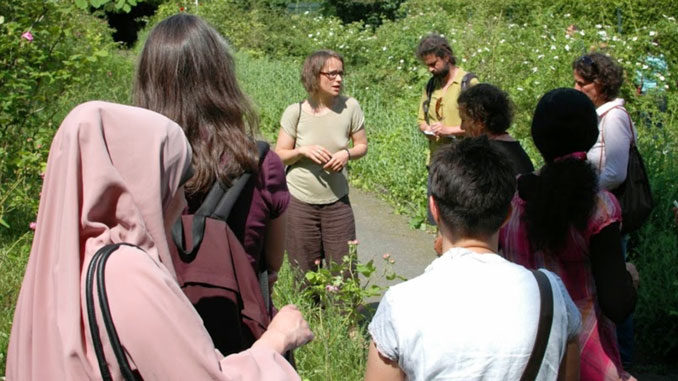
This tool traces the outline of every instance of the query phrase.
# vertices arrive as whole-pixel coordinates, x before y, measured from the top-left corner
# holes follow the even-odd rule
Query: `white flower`
[[[659,74],[658,77],[661,81],[665,81],[665,77],[663,75]]]
[[[632,41],[637,41],[638,37],[637,36],[633,36],[635,37],[632,37]]]
[[[542,59],[546,56],[543,54],[541,54],[537,56],[537,59]]]
[[[313,34],[308,34],[308,37],[311,38],[313,37]]]
[[[382,48],[382,51],[386,51],[387,49],[386,45],[385,47],[384,45]]]
[[[539,70],[538,69],[537,67],[533,67],[532,70],[533,73],[535,73]]]
[[[648,65],[644,64],[642,66],[643,69],[648,69]]]
[[[467,62],[466,58],[462,58],[462,62]]]
[[[649,36],[655,36],[656,34],[656,32],[654,31],[650,31],[649,34]]]
[[[568,13],[567,12],[564,16],[565,18],[569,18],[571,15]]]
[[[501,44],[503,44],[505,41],[505,39],[502,39],[498,42]]]
[[[597,32],[599,33],[598,34],[601,36],[606,37],[607,35],[606,31],[602,30]]]
[[[594,26],[598,29],[602,28],[602,25],[601,24],[597,24]]]
[[[556,55],[556,56],[553,57],[554,60],[556,60],[560,57]]]
[[[540,83],[540,81],[535,81],[534,83],[535,85],[539,85]]]
[[[550,48],[550,50],[556,50],[556,46],[555,45],[551,45]]]
[[[669,90],[667,89],[669,89],[669,85],[664,85],[665,89]]]
[[[564,46],[565,50],[569,52],[570,50],[570,46],[567,44]]]
[[[525,90],[521,87],[520,87],[515,88],[519,91],[523,91]]]
[[[397,69],[397,70],[401,70],[402,68],[402,66],[398,66]]]
[[[399,63],[403,64],[401,63],[404,63],[404,59],[400,59],[399,62]]]

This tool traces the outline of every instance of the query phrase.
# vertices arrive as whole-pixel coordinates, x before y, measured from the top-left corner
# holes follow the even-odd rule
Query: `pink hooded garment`
[[[283,380],[299,378],[292,368],[278,353],[261,348],[248,350],[225,358],[215,350],[201,320],[176,283],[165,233],[164,211],[176,202],[185,202],[179,192],[181,179],[190,166],[190,148],[179,126],[162,115],[144,109],[102,102],[88,102],[77,107],[65,118],[52,143],[42,192],[34,241],[16,308],[7,358],[7,380],[84,380],[101,378],[88,327],[84,295],[84,281],[87,265],[96,251],[107,243],[130,242],[144,251],[124,245],[112,255],[105,270],[108,296],[113,320],[131,365],[145,380]],[[108,341],[95,297],[98,320],[106,358],[114,379],[122,378]]]

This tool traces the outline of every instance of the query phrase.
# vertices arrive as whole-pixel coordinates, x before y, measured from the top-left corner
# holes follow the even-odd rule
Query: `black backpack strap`
[[[544,357],[550,334],[553,317],[553,293],[549,279],[544,273],[538,270],[531,270],[538,284],[540,295],[540,313],[536,338],[533,349],[522,376],[521,381],[535,380]]]
[[[186,248],[183,233],[184,229],[181,217],[173,224],[171,234],[179,255],[183,262],[190,263],[195,257],[204,237],[205,223],[207,217],[218,219],[226,222],[235,203],[252,176],[252,172],[246,172],[233,181],[230,187],[224,187],[220,182],[216,181],[213,185],[210,191],[201,205],[195,213],[191,232],[193,239],[193,243],[191,248]],[[259,153],[260,163],[270,148],[267,142],[257,141],[257,148]]]
[[[424,114],[424,117],[427,124],[430,124],[429,111],[432,95],[432,94],[435,89],[435,77],[431,77],[427,83],[425,90],[426,90],[426,95],[427,99],[424,102],[422,106]]]
[[[470,83],[472,80],[477,78],[477,76],[472,72],[467,72],[463,77],[461,83],[461,91],[463,91],[470,87]]]
[[[105,274],[104,269],[107,261],[111,254],[122,245],[135,246],[127,243],[118,243],[104,246],[96,252],[90,262],[87,270],[85,287],[86,305],[89,326],[95,353],[103,380],[107,381],[112,379],[104,354],[98,325],[96,320],[93,297],[93,286],[95,273],[97,284],[97,293],[102,316],[109,340],[123,377],[127,381],[137,380],[138,379],[134,371],[132,371],[123,349],[112,319],[108,302],[105,283]]]

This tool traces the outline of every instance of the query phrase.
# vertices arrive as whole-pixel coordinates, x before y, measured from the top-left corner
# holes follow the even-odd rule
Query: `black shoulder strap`
[[[531,270],[538,284],[540,295],[540,313],[536,338],[533,349],[522,376],[521,381],[535,380],[544,357],[550,334],[553,317],[553,293],[549,279],[544,273],[538,270]]]
[[[467,72],[463,77],[461,83],[461,90],[463,91],[470,87],[470,82],[477,77],[473,72]]]
[[[108,381],[112,379],[104,354],[98,325],[96,320],[93,297],[93,286],[95,272],[97,279],[97,291],[101,313],[109,339],[111,346],[116,358],[123,377],[127,381],[137,380],[136,374],[131,369],[113,323],[108,302],[105,283],[105,273],[104,269],[107,261],[111,254],[122,245],[135,246],[125,243],[118,243],[104,246],[95,253],[89,264],[86,275],[85,291],[88,320],[91,335],[95,353],[103,380]]]
[[[185,248],[183,233],[183,224],[180,216],[172,227],[172,237],[180,257],[184,262],[189,263],[194,259],[201,244],[204,236],[205,225],[206,217],[227,221],[233,207],[240,194],[248,182],[252,174],[251,172],[246,172],[233,181],[230,187],[225,187],[218,181],[215,182],[201,205],[195,213],[191,232],[193,239],[193,243],[192,248]],[[268,143],[261,141],[257,141],[257,148],[259,153],[260,163],[269,150]]]
[[[426,88],[426,95],[427,99],[424,102],[422,106],[424,114],[424,117],[427,124],[430,124],[430,119],[428,114],[433,91],[435,90],[435,77],[431,77],[427,83]]]

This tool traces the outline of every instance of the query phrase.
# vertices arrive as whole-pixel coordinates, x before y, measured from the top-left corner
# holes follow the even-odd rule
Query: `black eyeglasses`
[[[322,74],[326,76],[329,80],[334,80],[337,76],[341,76],[342,78],[345,76],[344,71],[340,71],[322,72],[321,70],[320,74]]]

